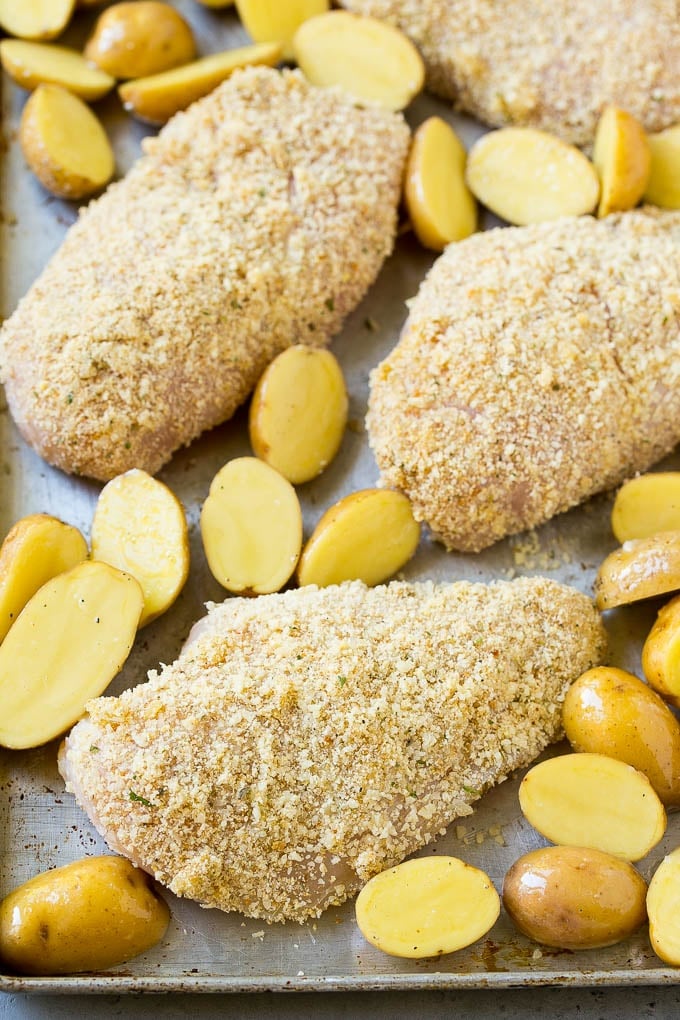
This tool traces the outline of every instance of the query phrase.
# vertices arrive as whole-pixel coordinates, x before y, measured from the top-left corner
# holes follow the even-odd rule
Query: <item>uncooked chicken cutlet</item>
[[[106,480],[135,466],[155,473],[175,450],[234,414],[273,357],[292,343],[325,345],[362,297],[392,249],[409,132],[402,116],[376,108],[362,109],[340,91],[314,88],[298,73],[256,68],[238,72],[209,96],[173,118],[157,137],[144,140],[144,155],[125,178],[88,207],[0,333],[0,373],[12,414],[23,435],[47,461],[67,471]]]
[[[588,597],[546,578],[525,578],[513,582],[436,584],[396,582],[372,589],[357,581],[323,589],[308,587],[251,600],[234,598],[212,608],[177,661],[121,697],[95,699],[67,739],[59,763],[68,786],[113,850],[125,855],[178,894],[209,906],[274,921],[303,921],[348,898],[370,877],[431,841],[455,818],[466,815],[484,790],[531,761],[561,733],[561,704],[571,681],[603,657],[605,632]]]
[[[426,63],[429,89],[454,102],[455,106],[492,125],[527,125],[550,131],[578,145],[592,143],[598,118],[606,103],[619,105],[640,119],[648,131],[657,131],[680,121],[680,4],[673,0],[492,0],[341,0],[343,6],[360,14],[374,16],[399,26],[418,46]]]
[[[590,217],[568,218],[535,226],[491,230],[449,247],[436,262],[412,302],[400,342],[372,374],[367,422],[369,437],[385,485],[406,493],[416,514],[448,548],[473,553],[510,534],[529,529],[644,470],[669,453],[680,439],[680,214],[646,209],[596,220]]]

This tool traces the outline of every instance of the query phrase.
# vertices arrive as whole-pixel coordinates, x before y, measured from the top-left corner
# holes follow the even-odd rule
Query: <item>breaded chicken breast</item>
[[[592,142],[599,113],[607,102],[619,105],[640,119],[649,131],[656,131],[680,121],[680,4],[675,0],[466,0],[341,0],[343,6],[358,13],[384,19],[402,28],[419,48],[426,62],[429,88],[490,125],[529,125],[553,132],[580,146]]]
[[[470,805],[487,788],[530,761],[560,734],[561,704],[570,681],[602,659],[605,632],[590,600],[579,592],[544,578],[485,584],[462,582],[447,585],[395,583],[370,589],[358,581],[324,589],[309,587],[250,600],[233,598],[213,608],[177,661],[121,697],[96,699],[68,737],[59,764],[66,782],[112,849],[126,855],[178,894],[211,906],[273,921],[307,919],[353,894],[367,879],[433,839],[452,819],[471,813]]]
[[[680,214],[648,209],[598,219],[572,218],[521,228],[495,229],[450,246],[436,262],[412,303],[400,342],[372,374],[367,422],[370,440],[385,484],[406,493],[416,514],[450,550],[477,551],[507,535],[530,528],[643,470],[669,452],[680,439]]]
[[[299,74],[255,67],[238,73],[209,96],[175,117],[157,137],[144,141],[145,153],[129,174],[85,210],[60,249],[0,332],[0,372],[12,413],[24,437],[49,461],[67,471],[106,480],[134,466],[155,473],[178,447],[231,416],[274,355],[293,343],[326,344],[367,290],[392,248],[409,131],[400,114],[359,107],[340,91],[313,88]]]

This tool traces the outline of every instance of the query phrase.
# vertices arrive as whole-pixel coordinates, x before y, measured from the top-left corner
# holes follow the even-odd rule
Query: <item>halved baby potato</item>
[[[282,52],[280,43],[263,43],[213,54],[172,70],[126,82],[118,87],[118,92],[125,109],[139,120],[156,125],[163,124],[175,114],[209,93],[238,69],[249,66],[262,65],[274,66],[279,62]]]
[[[73,200],[84,198],[102,189],[112,179],[115,169],[114,154],[106,133],[98,119],[81,99],[59,86],[39,85],[29,98],[22,113],[19,136],[22,150],[28,165],[43,186],[55,196]]]
[[[652,204],[669,209],[680,209],[680,123],[658,133],[649,135],[648,139],[651,155],[651,168],[649,180],[644,195],[644,200]]]
[[[255,43],[271,42],[281,42],[283,49],[283,57],[288,60],[293,58],[292,41],[296,31],[304,21],[328,11],[330,4],[328,0],[256,0],[236,0],[237,11],[244,26]],[[218,5],[209,0],[210,6]]]
[[[653,472],[640,475],[623,484],[616,494],[611,517],[612,529],[617,540],[622,543],[634,539],[647,538],[661,531],[680,530],[680,471],[675,472]]]
[[[27,42],[16,39],[7,39],[0,41],[0,60],[4,69],[14,81],[25,89],[32,90],[43,84],[59,85],[86,101],[93,101],[99,99],[112,89],[115,84],[114,78],[100,70],[91,66],[81,53],[67,47]]]
[[[84,50],[84,56],[102,70],[118,79],[138,78],[159,73],[192,61],[196,55],[196,46],[191,28],[179,12],[168,4],[157,0],[135,0],[135,2],[121,2],[109,7],[100,15]]]
[[[613,212],[628,210],[635,207],[642,198],[649,180],[651,164],[650,148],[644,128],[638,120],[627,112],[609,103],[604,109],[598,122],[594,143],[593,161],[600,178],[600,197],[597,216],[601,218]]]
[[[140,469],[133,469],[113,479],[102,489],[95,510],[91,532],[92,558],[108,563],[135,577],[140,584],[144,595],[144,607],[139,623],[141,627],[157,618],[173,604],[183,587],[189,573],[189,546],[187,520],[182,505],[167,486]]]
[[[672,966],[680,967],[680,846],[666,856],[657,869],[651,879],[647,895],[647,910],[649,918],[649,934],[652,947],[659,958]]]
[[[604,610],[680,590],[680,529],[656,533],[646,538],[630,540],[609,555],[600,566],[594,585],[596,603],[599,609]]]
[[[67,27],[74,10],[76,0],[0,0],[0,27],[9,35],[29,40],[48,40],[56,37]]]
[[[659,610],[658,616],[647,637],[642,650],[642,667],[648,683],[676,708],[680,708],[680,596],[676,596]]]

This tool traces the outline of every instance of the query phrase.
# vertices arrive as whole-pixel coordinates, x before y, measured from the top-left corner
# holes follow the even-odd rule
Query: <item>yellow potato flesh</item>
[[[0,42],[0,59],[7,74],[18,84],[26,89],[33,90],[41,84],[55,84],[88,101],[99,99],[113,88],[115,81],[111,76],[91,66],[81,54],[74,50],[60,46],[26,42],[16,39],[7,39]]]
[[[57,85],[40,85],[29,98],[23,110],[20,127],[20,140],[23,153],[30,168],[44,187],[53,194],[68,199],[79,199],[90,195],[104,187],[112,178],[115,168],[113,151],[101,123],[81,99]]]
[[[647,538],[660,531],[680,530],[680,472],[660,472],[643,474],[625,483],[617,492],[611,516],[612,529],[617,540],[622,543],[632,539]]]
[[[635,932],[646,920],[646,882],[631,864],[597,850],[579,847],[553,846],[532,851],[515,862],[506,874],[503,887],[503,904],[517,928],[530,939],[547,946],[572,950],[599,948],[616,944]]]
[[[100,695],[123,666],[133,643],[143,604],[142,592],[136,580],[103,563],[86,561],[47,582],[29,601],[0,646],[0,699],[3,709],[0,719],[0,745],[12,748],[38,747],[61,734],[81,716],[87,700]]]
[[[127,82],[119,87],[118,92],[125,109],[139,119],[152,124],[162,124],[179,111],[184,109],[200,98],[208,94],[239,68],[256,65],[277,65],[281,55],[280,43],[264,43],[217,53],[169,71]]]
[[[597,217],[603,217],[613,212],[627,210],[636,206],[643,196],[649,180],[651,165],[650,147],[642,124],[630,114],[609,104],[603,111],[598,123],[594,144],[593,161],[599,175],[601,188]]]
[[[680,596],[677,596],[659,610],[657,618],[645,642],[642,652],[642,666],[645,676],[652,687],[676,707],[680,708]]]
[[[661,960],[673,966],[680,966],[680,847],[664,858],[652,877],[647,896],[647,908],[649,919],[649,933],[652,947]]]
[[[108,8],[99,17],[92,35],[85,46],[84,55],[101,69],[116,78],[136,78],[160,73],[193,60],[197,53],[192,31],[188,24],[172,6],[157,0],[134,0],[134,2],[119,2]]]
[[[447,244],[466,238],[475,231],[477,220],[476,202],[465,182],[466,153],[462,144],[451,127],[439,117],[431,117],[418,127],[413,139],[405,173],[405,198],[407,210],[417,236],[423,245],[436,251],[442,251]]]
[[[379,584],[397,572],[414,554],[419,541],[420,529],[413,516],[409,501],[403,494],[391,490],[367,489],[348,495],[328,509],[320,520],[302,553],[298,570],[299,585],[329,586],[347,580],[361,579],[368,585]]]
[[[250,440],[256,455],[278,471],[293,484],[300,484],[317,476],[332,461],[340,446],[347,421],[348,399],[342,371],[336,359],[329,351],[297,345],[286,350],[271,362],[258,383],[251,402],[249,420]]]
[[[599,609],[607,609],[675,591],[680,588],[680,530],[655,533],[647,538],[631,540],[610,554],[601,564],[594,585],[596,603]]]
[[[575,751],[604,754],[622,761],[644,773],[665,805],[680,806],[680,723],[660,697],[638,678],[620,669],[609,667],[597,667],[580,676],[568,690],[563,707],[563,724],[566,735]]]
[[[644,197],[645,201],[668,209],[680,209],[680,123],[663,131],[647,136],[651,154],[651,171]]]
[[[23,518],[14,525],[6,537],[0,549],[0,642],[4,638],[21,611],[33,595],[50,579],[74,566],[86,558],[88,554],[87,542],[77,529],[46,514],[35,514]]]
[[[485,935],[493,926],[500,914],[500,900],[490,878],[482,871],[454,857],[437,856],[409,860],[374,877],[359,893],[356,903],[356,918],[358,926],[367,941],[384,952],[394,956],[417,959],[450,953],[466,947]]]
[[[422,89],[424,82],[424,64],[416,48],[403,33],[385,22],[344,11],[332,11],[305,22],[296,32],[293,42],[295,60],[309,81],[320,86],[340,86],[359,101],[377,104],[392,110],[402,110]]]
[[[547,839],[554,843],[598,849],[630,861],[636,861],[645,856],[662,838],[666,827],[666,815],[662,804],[646,776],[625,763],[600,754],[583,753],[565,755],[547,760],[534,766],[523,779],[519,791],[520,807],[527,820]]]
[[[277,591],[288,581],[296,567],[302,543],[302,518],[300,506],[295,490],[285,478],[265,463],[255,458],[243,457],[229,462],[215,476],[201,514],[201,530],[204,548],[210,569],[216,579],[228,590],[237,594],[264,594]]]
[[[70,20],[75,6],[75,0],[0,0],[0,27],[10,35],[29,40],[46,39],[53,39],[64,30]]]
[[[292,41],[296,31],[304,21],[328,11],[330,4],[328,0],[256,0],[236,0],[236,9],[244,26],[254,41],[258,43],[275,41],[282,43],[284,59],[289,60],[293,58]]]
[[[38,875],[10,893],[0,904],[0,958],[9,969],[22,974],[39,975],[57,975],[99,970],[121,964],[154,946],[163,937],[171,917],[166,904],[155,891],[148,875],[121,857],[89,857]]]
[[[169,488],[143,471],[134,469],[110,481],[103,489],[97,502],[91,530],[92,558],[105,562],[135,577],[141,586],[144,596],[144,605],[139,627],[155,619],[173,604],[187,579],[189,568],[189,548],[187,523],[183,508]]]
[[[597,203],[600,189],[596,169],[579,150],[548,133],[533,128],[513,127],[489,132],[476,142],[469,153],[466,171],[467,185],[478,200],[489,209],[512,224],[523,225],[551,220],[566,215],[580,215],[592,212]]]

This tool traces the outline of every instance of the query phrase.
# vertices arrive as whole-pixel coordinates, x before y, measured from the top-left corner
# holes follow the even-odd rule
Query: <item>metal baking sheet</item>
[[[124,967],[99,974],[43,978],[0,975],[0,990],[15,992],[127,992],[457,988],[563,984],[582,985],[666,984],[680,981],[680,971],[663,966],[651,950],[645,929],[614,948],[579,953],[542,949],[516,933],[504,913],[488,936],[468,949],[436,960],[410,961],[388,957],[366,944],[355,925],[351,902],[306,925],[273,925],[205,909],[167,894],[173,918],[163,943]],[[339,456],[318,480],[299,488],[307,534],[330,503],[353,490],[374,484],[378,476],[364,431],[369,371],[394,345],[405,316],[405,300],[414,293],[434,258],[405,233],[372,290],[332,346],[343,366],[350,394],[350,424]],[[0,897],[36,873],[107,849],[65,790],[56,770],[57,742],[29,752],[0,751]],[[511,538],[478,555],[450,555],[424,535],[416,556],[402,573],[407,579],[488,580],[542,572],[589,593],[598,563],[615,544],[609,525],[611,498],[600,497],[527,535]],[[225,597],[207,569],[200,542],[198,515],[213,475],[229,458],[250,453],[244,412],[178,454],[160,476],[183,501],[190,521],[192,566],[187,586],[171,612],[141,632],[130,660],[110,690],[114,694],[144,679],[148,670],[173,659],[206,601]],[[25,94],[5,79],[3,83],[2,250],[2,311],[7,316],[59,244],[78,209],[47,195],[26,171],[15,138]],[[100,485],[68,477],[47,465],[20,440],[3,403],[0,412],[0,530],[3,536],[16,519],[31,512],[48,511],[78,526],[87,537]],[[504,872],[519,855],[543,843],[518,812],[516,776],[485,796],[471,817],[464,819],[424,853],[452,853],[487,871],[500,891]],[[658,607],[652,604],[608,614],[613,662],[640,674],[639,649]],[[247,40],[232,12],[210,12],[190,0],[176,3],[196,29],[201,50],[206,53]],[[138,155],[140,139],[150,130],[125,117],[113,96],[97,105],[113,139],[121,174]],[[468,145],[484,130],[470,119],[454,116],[443,102],[422,96],[407,114],[414,125],[435,112],[453,123]],[[680,844],[680,813],[670,817],[667,836],[639,866],[647,879],[666,852]],[[95,15],[81,14],[67,42],[81,44]],[[664,465],[680,467],[678,456]]]

